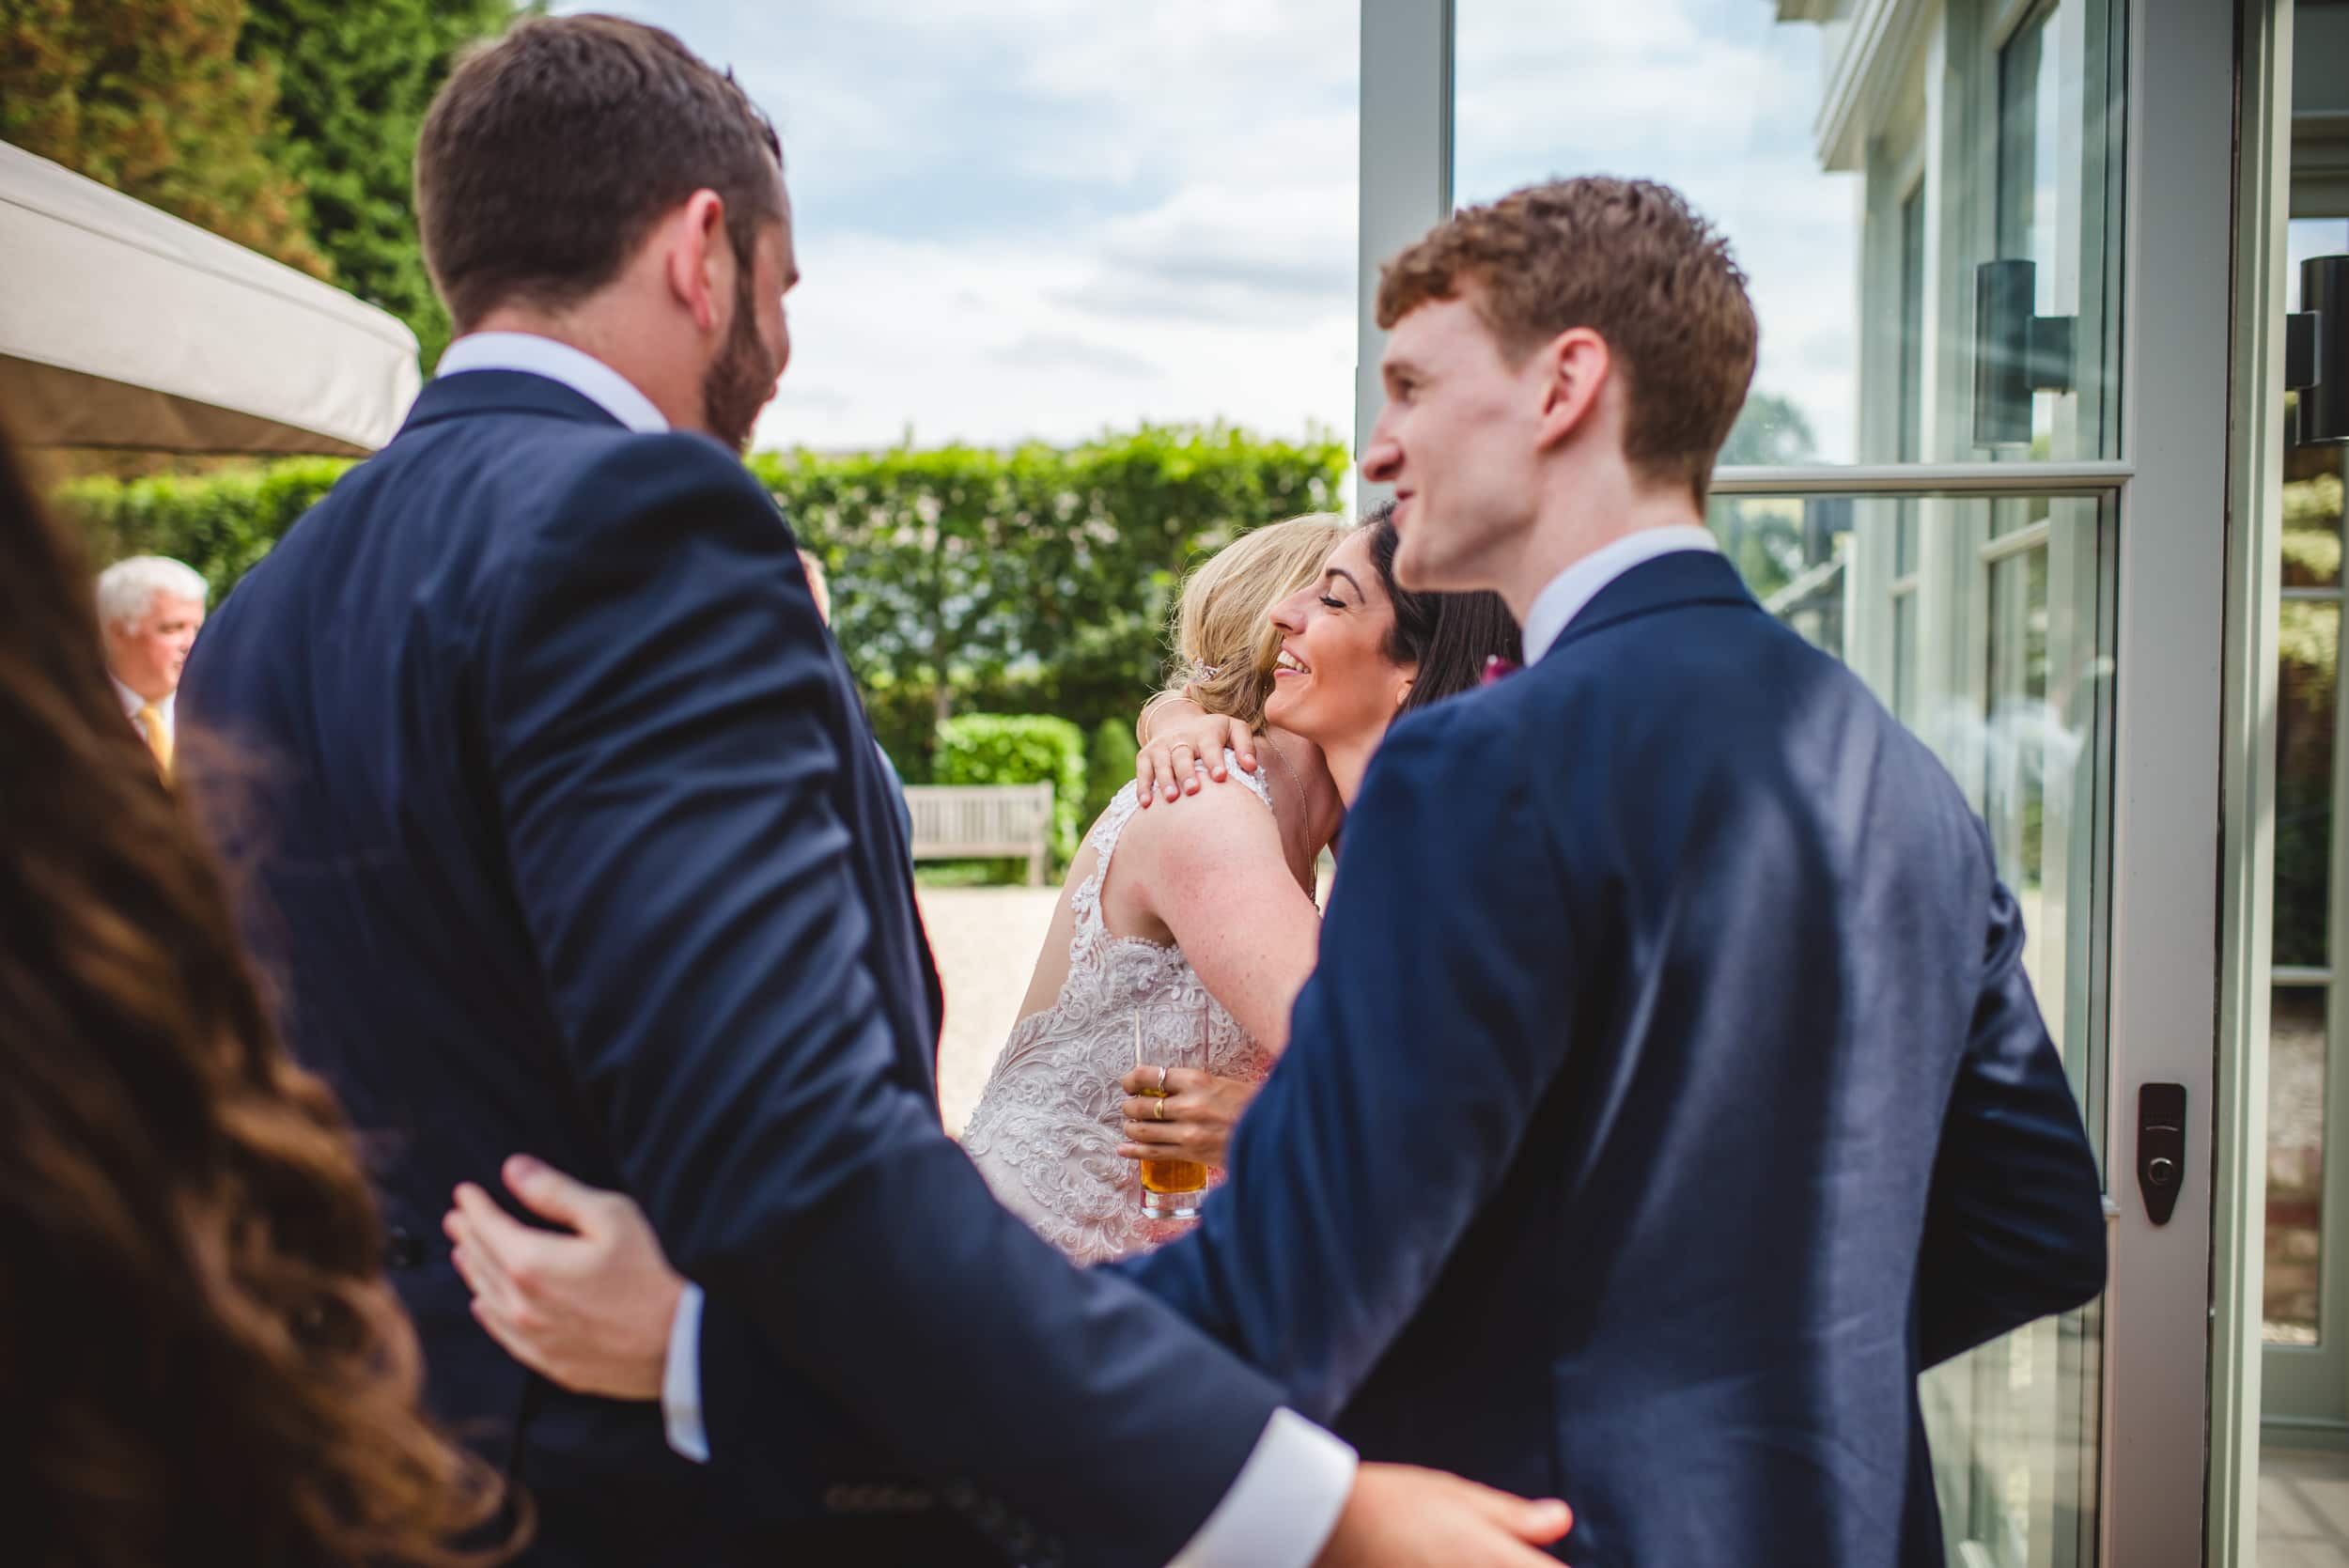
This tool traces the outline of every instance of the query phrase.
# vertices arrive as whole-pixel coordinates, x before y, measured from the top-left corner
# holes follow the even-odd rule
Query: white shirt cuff
[[[1359,1458],[1352,1447],[1284,1406],[1275,1411],[1231,1487],[1168,1568],[1310,1568],[1333,1529],[1352,1488]],[[671,1325],[661,1401],[668,1443],[681,1457],[707,1464],[709,1452],[701,1398],[698,1338],[705,1293],[690,1281],[683,1288]]]
[[[1232,1486],[1168,1568],[1310,1568],[1331,1534],[1351,1490],[1359,1459],[1353,1448],[1286,1407],[1277,1408]]]
[[[699,1286],[687,1281],[676,1308],[670,1329],[662,1387],[661,1404],[668,1444],[677,1453],[697,1463],[707,1463],[710,1456],[702,1404],[699,1367],[699,1332],[705,1296]]]

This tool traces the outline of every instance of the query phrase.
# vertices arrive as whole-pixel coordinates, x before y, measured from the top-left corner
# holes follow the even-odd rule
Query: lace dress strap
[[[1121,788],[1092,831],[1090,840],[1096,851],[1096,864],[1070,898],[1080,945],[1094,932],[1108,936],[1101,915],[1100,898],[1116,845],[1124,830],[1141,807],[1136,789]],[[1273,809],[1268,784],[1261,768],[1252,774],[1239,768],[1235,752],[1225,750],[1226,772],[1231,779],[1246,783],[1268,810]]]
[[[1135,790],[1122,787],[1091,831],[1091,842],[1097,856],[1094,866],[1070,897],[1078,936],[1081,939],[1089,928],[1101,928],[1100,898],[1116,844],[1126,825],[1139,809],[1139,799]]]

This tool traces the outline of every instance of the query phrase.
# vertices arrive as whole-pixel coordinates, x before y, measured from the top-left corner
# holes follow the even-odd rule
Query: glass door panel
[[[2217,902],[2209,896],[2226,801],[2217,767],[2225,587],[2211,548],[2209,483],[2227,473],[2227,226],[2235,187],[2218,175],[2235,90],[2232,8],[2092,0],[1680,0],[1642,7],[1542,8],[1501,0],[1363,0],[1364,54],[1402,112],[1364,114],[1364,223],[1401,228],[1544,179],[1602,172],[1670,182],[1726,235],[1748,274],[1762,334],[1752,394],[1722,453],[1709,520],[1768,613],[1852,667],[1946,763],[1992,828],[2001,868],[2030,913],[2028,964],[2108,1177],[2113,1298],[1936,1370],[1921,1389],[1953,1565],[2119,1564],[2145,1568],[2197,1561],[2209,1397],[2210,1212],[2202,1166],[2166,1225],[2137,1200],[2126,1108],[2143,1082],[2181,1083],[2198,1126],[2212,1106]],[[2130,811],[2116,830],[2114,771],[2126,767]],[[2116,645],[2136,675],[2115,688]],[[2132,330],[2130,301],[2160,315]]]
[[[2113,727],[2117,582],[2124,540],[2139,592],[2171,582],[2170,526],[2124,531],[2121,475],[2049,469],[2042,495],[2008,493],[2004,476],[2040,466],[2147,460],[2123,443],[2123,190],[2132,25],[2162,61],[2208,58],[2212,37],[2121,0],[1959,0],[1853,7],[1839,0],[1705,0],[1558,13],[1504,0],[1446,0],[1455,22],[1450,182],[1436,206],[1474,204],[1540,179],[1601,171],[1669,181],[1724,230],[1749,274],[1763,334],[1752,396],[1722,455],[1712,527],[1768,613],[1851,666],[1947,764],[1983,819],[2028,922],[2027,963],[2103,1160],[2110,1079],[2191,1079],[2183,1036],[2133,1026],[2125,1048],[2109,1045],[2108,1017],[2199,1018],[2208,1005],[2157,1006],[2141,955],[2170,940],[2199,953],[2210,945],[2162,911],[2184,907],[2140,848],[2115,873],[2112,804],[2116,745],[2148,756],[2156,723]],[[2100,1514],[2100,1477],[2117,1494],[2177,1496],[2198,1423],[2183,1421],[2175,1444],[2106,1444],[2102,1413],[2181,1409],[2202,1386],[2201,1346],[2171,1343],[2174,1312],[2127,1310],[2124,1300],[2034,1327],[1928,1375],[1922,1389],[1952,1562],[1968,1568],[2085,1565],[2167,1515],[2159,1506]],[[2139,1207],[2114,1230],[2116,1268],[2137,1278],[2207,1265],[2207,1213],[2155,1230]],[[2200,846],[2212,815],[2189,791],[2132,790],[2133,845]],[[2119,955],[2136,981],[2116,1004],[2108,943],[2117,897],[2144,937]],[[2180,210],[2225,210],[2217,187],[2146,210],[2150,233]],[[1844,493],[1832,466],[1886,470],[1884,494]],[[2179,638],[2129,657],[2169,685]],[[2135,257],[2126,292],[2182,272]],[[1918,464],[1963,464],[1914,488],[1896,475]],[[2133,421],[2173,407],[2131,390]],[[2131,1158],[2123,1126],[2108,1159]],[[2108,1181],[2125,1204],[2134,1183]]]
[[[2106,505],[2082,499],[1718,499],[1710,524],[1766,610],[1857,671],[1947,765],[1989,826],[2000,870],[2026,914],[2026,967],[2092,1130],[2100,1126],[2106,1078],[2104,903],[2110,798],[2112,523]],[[2094,1561],[2102,1344],[2100,1307],[2031,1326],[1927,1374],[1921,1388],[1951,1562],[1983,1568],[2074,1568]],[[1888,597],[1880,586],[1897,571],[1906,591]]]
[[[2337,764],[2343,715],[2337,687],[2342,628],[2343,447],[2300,444],[2284,449],[2280,546],[2282,602],[2279,608],[2272,932],[2274,981],[2268,1046],[2268,1141],[2264,1241],[2263,1416],[2275,1441],[2303,1442],[2315,1428],[2349,1436],[2349,1280],[2342,1273],[2344,1196],[2349,1198],[2349,1172],[2327,1158],[2329,1126],[2349,1113],[2349,1074],[2341,1071],[2343,1017],[2334,1002],[2342,941],[2338,833],[2345,779]],[[2286,310],[2297,309],[2297,262],[2305,256],[2349,252],[2349,219],[2296,217],[2287,226]]]
[[[1479,204],[1538,179],[1600,172],[1668,181],[1727,234],[1749,278],[1761,326],[1760,359],[1747,419],[1721,458],[1725,466],[2115,458],[2119,453],[2120,163],[2123,146],[2123,0],[2058,0],[2014,25],[2010,0],[1875,7],[1864,24],[1835,0],[1688,0],[1652,6],[1533,7],[1509,0],[1455,0],[1452,203]],[[2000,312],[1979,311],[1986,278],[2003,283]],[[1918,396],[1906,401],[1893,389],[1911,370]]]
[[[2266,1044],[2267,1130],[2262,1256],[2258,1558],[2264,1564],[2349,1564],[2349,1169],[2331,1129],[2349,1126],[2349,1011],[2341,1003],[2345,901],[2341,814],[2349,781],[2340,764],[2345,715],[2338,686],[2342,636],[2343,446],[2295,443],[2295,397],[2287,390],[2281,421],[2281,517],[2265,520],[2279,541],[2281,599],[2277,615],[2270,1008]],[[2307,257],[2349,254],[2349,182],[2342,149],[2349,142],[2349,8],[2303,0],[2293,7],[2289,206],[2284,226],[2284,313],[2301,309],[2299,265]]]
[[[2271,1004],[2263,1337],[2269,1344],[2318,1348],[2322,1305],[2323,1222],[2329,988],[2319,986],[2278,986]],[[2296,1378],[2302,1369],[2288,1366],[2286,1374]]]

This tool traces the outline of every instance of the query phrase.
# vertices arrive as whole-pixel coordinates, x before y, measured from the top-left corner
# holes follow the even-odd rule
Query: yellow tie
[[[163,774],[167,778],[172,774],[173,742],[160,707],[150,701],[143,705],[136,715],[141,729]]]

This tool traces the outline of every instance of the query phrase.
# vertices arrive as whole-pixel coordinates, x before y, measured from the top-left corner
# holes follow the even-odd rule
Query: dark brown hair
[[[123,714],[104,674],[89,570],[70,537],[43,517],[4,441],[0,443],[0,1422],[8,1432],[0,1500],[11,1563],[117,1568],[226,1563],[306,1568],[470,1561],[448,1547],[498,1511],[496,1478],[444,1439],[419,1413],[420,1353],[382,1273],[381,1224],[345,1120],[328,1088],[284,1054],[236,938],[222,876]]]
[[[1493,591],[1418,592],[1399,585],[1392,567],[1399,542],[1390,501],[1377,508],[1366,521],[1371,557],[1393,609],[1393,623],[1387,640],[1386,655],[1392,661],[1417,665],[1410,691],[1397,712],[1408,713],[1480,685],[1488,661],[1496,658],[1516,665],[1522,658],[1521,630],[1502,598]]]
[[[728,73],[717,72],[666,31],[611,16],[529,17],[461,59],[428,111],[416,152],[414,184],[424,254],[435,286],[460,333],[501,304],[517,302],[560,309],[610,282],[660,218],[706,187],[722,197],[735,256],[747,268],[759,227],[781,218],[780,147],[774,131]]]
[[[1713,466],[1744,401],[1756,364],[1758,329],[1744,278],[1723,240],[1672,189],[1652,181],[1590,177],[1535,185],[1459,213],[1400,253],[1381,270],[1377,320],[1386,330],[1430,300],[1468,299],[1513,364],[1570,328],[1586,327],[1605,339],[1629,396],[1624,455],[1636,473],[1655,482],[1686,482],[1703,505]]]

